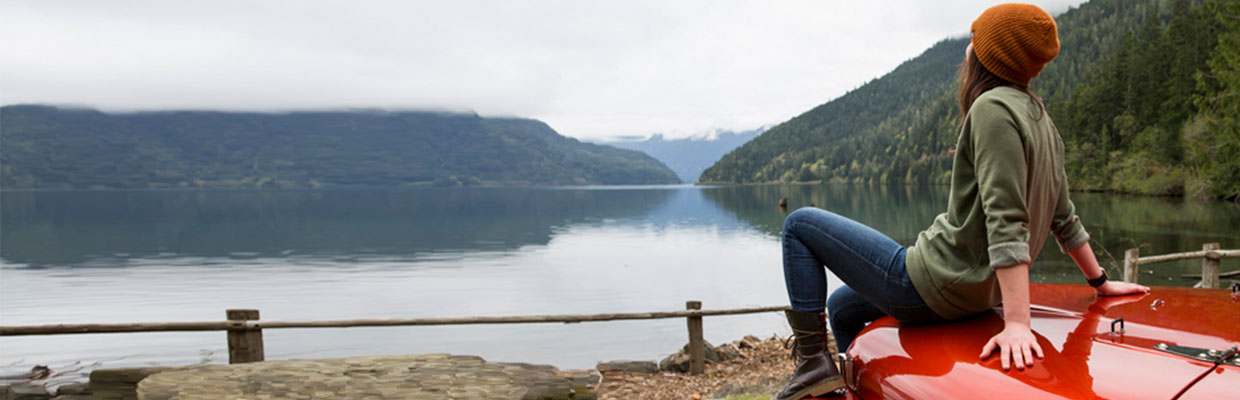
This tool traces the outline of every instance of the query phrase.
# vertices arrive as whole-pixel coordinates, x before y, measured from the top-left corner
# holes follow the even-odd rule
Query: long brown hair
[[[1026,93],[1037,106],[1038,114],[1034,118],[1039,120],[1044,112],[1044,106],[1039,97],[1026,86],[1022,86],[1002,78],[990,72],[983,66],[970,46],[964,60],[959,67],[958,80],[959,88],[958,99],[961,110],[960,126],[962,126],[969,110],[976,99],[985,92],[997,87],[1008,86]]]

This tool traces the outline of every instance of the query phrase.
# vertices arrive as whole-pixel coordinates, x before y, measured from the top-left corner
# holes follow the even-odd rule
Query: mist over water
[[[485,188],[461,189],[297,191],[64,191],[4,192],[0,197],[0,325],[223,320],[227,308],[259,308],[263,320],[396,318],[666,311],[683,309],[685,300],[701,300],[707,309],[785,305],[778,230],[786,213],[775,206],[779,198],[788,196],[791,208],[813,204],[866,223],[907,245],[947,204],[946,187],[804,185],[800,186],[569,188]],[[592,323],[264,330],[267,359],[283,359],[442,352],[479,355],[489,360],[547,363],[563,368],[589,368],[599,361],[618,359],[660,359],[687,341],[684,319]],[[1231,204],[1079,193],[1073,197],[1096,245],[1121,258],[1124,248],[1139,247],[1144,255],[1193,250],[1208,242],[1220,242],[1224,248],[1240,248],[1240,210]],[[0,372],[21,372],[38,363],[64,370],[79,361],[104,367],[228,362],[224,332],[160,333],[0,337]],[[716,344],[747,335],[788,334],[780,314],[767,314],[705,318],[706,339]],[[1033,281],[1080,283],[1080,274],[1051,240],[1034,267]],[[1185,285],[1178,275],[1200,271],[1199,261],[1156,265],[1142,283]]]

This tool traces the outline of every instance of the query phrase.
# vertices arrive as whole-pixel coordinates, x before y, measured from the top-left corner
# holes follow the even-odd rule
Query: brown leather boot
[[[833,357],[827,346],[827,329],[825,321],[825,314],[790,310],[785,314],[795,336],[795,352],[799,360],[789,385],[770,399],[775,400],[796,400],[808,396],[821,396],[832,392],[845,386],[844,378],[833,361]]]

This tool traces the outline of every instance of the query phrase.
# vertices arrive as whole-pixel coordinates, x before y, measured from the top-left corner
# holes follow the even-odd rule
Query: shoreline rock
[[[561,371],[552,366],[520,363],[490,363],[480,357],[443,354],[424,354],[404,356],[381,356],[310,360],[283,360],[231,365],[200,365],[185,367],[101,369],[92,372],[90,388],[98,399],[151,399],[288,398],[358,398],[441,399],[447,397],[462,399],[598,399],[591,386],[598,383],[601,376],[590,370]]]
[[[659,365],[652,361],[638,361],[617,360],[598,363],[595,369],[600,372],[621,371],[652,374],[660,371]]]
[[[19,382],[0,386],[5,399],[16,400],[43,400],[51,398],[51,394],[43,386],[28,382]]]
[[[664,371],[656,374],[634,373],[620,370],[602,371],[603,378],[596,391],[602,399],[648,400],[679,399],[724,399],[732,397],[753,397],[766,398],[787,384],[795,364],[790,356],[790,342],[773,335],[763,340],[750,335],[741,339],[711,347],[719,357],[719,362],[707,362],[705,374],[695,375]],[[664,359],[675,359],[677,355],[687,353],[682,349]],[[829,346],[834,349],[833,336],[829,341]]]
[[[61,384],[54,394],[35,383],[1,386],[6,399],[112,400],[145,399],[203,399],[229,397],[284,397],[333,395],[343,398],[355,396],[389,398],[427,399],[449,397],[461,398],[564,399],[631,398],[725,398],[731,396],[759,394],[776,390],[786,382],[792,367],[785,341],[775,335],[763,340],[749,334],[741,339],[717,346],[706,342],[707,374],[692,376],[679,372],[688,370],[687,344],[660,362],[641,360],[617,360],[598,363],[594,369],[560,370],[551,365],[520,363],[491,363],[475,356],[441,354],[359,357],[312,360],[282,360],[230,365],[202,365],[97,369],[91,372],[89,382]]]

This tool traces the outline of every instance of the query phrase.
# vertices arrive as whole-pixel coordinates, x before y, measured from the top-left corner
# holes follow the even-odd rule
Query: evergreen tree
[[[1236,68],[1236,4],[1239,0],[1206,0],[1203,5],[1190,0],[1093,0],[1058,17],[1062,52],[1033,83],[1066,142],[1066,167],[1073,188],[1162,195],[1190,194],[1204,198],[1240,194],[1240,139],[1236,130],[1238,75]],[[950,40],[941,43],[883,77],[774,128],[723,159],[703,174],[703,182],[826,181],[857,181],[923,183],[948,183],[958,120],[952,78],[966,40]]]
[[[1215,23],[1219,31],[1216,47],[1207,63],[1208,69],[1196,75],[1199,92],[1194,98],[1194,104],[1201,110],[1195,122],[1185,129],[1185,140],[1189,143],[1190,153],[1189,165],[1193,170],[1195,181],[1189,193],[1201,197],[1223,196],[1240,202],[1240,0],[1213,0],[1206,3],[1205,11]]]

